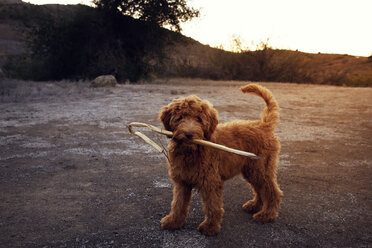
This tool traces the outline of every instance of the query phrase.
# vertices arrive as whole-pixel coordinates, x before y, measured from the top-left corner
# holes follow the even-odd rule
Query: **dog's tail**
[[[261,114],[262,122],[266,124],[274,130],[279,121],[279,105],[270,91],[264,87],[256,84],[250,84],[240,88],[243,93],[249,93],[254,94],[263,98],[266,104],[266,106],[264,110]]]

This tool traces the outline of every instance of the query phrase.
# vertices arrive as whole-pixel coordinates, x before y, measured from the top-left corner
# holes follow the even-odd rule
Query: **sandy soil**
[[[118,87],[91,89],[86,82],[71,83],[67,82],[43,83],[8,81],[0,83],[0,247],[7,247],[365,247],[372,247],[372,88],[353,88],[275,83],[261,83],[274,93],[281,107],[281,122],[276,133],[281,138],[282,148],[279,165],[278,180],[285,195],[277,222],[264,224],[254,222],[251,215],[242,211],[241,205],[253,196],[244,179],[237,177],[226,183],[224,193],[225,213],[221,233],[214,237],[205,237],[195,229],[203,218],[198,192],[194,192],[190,214],[183,229],[176,231],[161,231],[159,220],[170,210],[172,185],[168,178],[164,156],[158,153],[137,137],[129,134],[125,126],[130,122],[139,121],[161,126],[157,119],[157,111],[175,97],[196,94],[212,102],[219,112],[221,122],[237,119],[257,119],[265,104],[259,97],[243,95],[237,88],[245,82],[179,81],[162,84],[122,85]],[[158,142],[166,145],[167,140],[163,137],[146,132]]]

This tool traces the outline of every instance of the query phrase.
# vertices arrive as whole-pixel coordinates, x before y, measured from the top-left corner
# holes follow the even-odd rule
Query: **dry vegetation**
[[[207,78],[218,80],[239,80],[293,82],[302,83],[327,84],[349,86],[372,86],[372,62],[371,58],[334,54],[313,54],[287,50],[277,50],[273,49],[266,43],[262,43],[258,46],[256,51],[243,51],[233,53],[206,46],[194,41],[186,39],[186,46],[181,44],[177,46],[172,47],[169,53],[172,54],[172,67],[169,68],[170,75],[178,76]]]
[[[137,81],[145,78],[150,79],[158,77],[183,77],[222,80],[270,81],[357,86],[372,86],[372,58],[329,54],[310,54],[297,51],[279,50],[272,49],[268,43],[262,42],[255,52],[241,49],[234,53],[203,45],[196,41],[176,33],[160,29],[150,34],[145,27],[129,18],[122,20],[123,25],[117,25],[117,20],[106,20],[96,11],[88,7],[72,5],[63,6],[57,5],[38,6],[29,4],[7,5],[0,5],[0,66],[7,75],[16,78],[27,78],[37,80],[59,80],[65,78],[94,78],[102,74],[114,74],[120,82]],[[44,54],[39,58],[32,59],[24,55],[25,36],[19,31],[26,28],[34,28],[38,25],[43,26],[45,30],[36,31],[40,38],[34,46],[43,49],[48,48],[52,54]],[[102,21],[101,25],[95,26],[98,19]],[[50,26],[50,20],[57,20],[54,24]],[[118,38],[117,33],[126,34]],[[72,42],[74,46],[63,46]],[[166,43],[165,49],[160,47]],[[155,42],[153,33],[157,36]],[[55,30],[55,34],[49,30]],[[45,45],[45,41],[51,42]]]

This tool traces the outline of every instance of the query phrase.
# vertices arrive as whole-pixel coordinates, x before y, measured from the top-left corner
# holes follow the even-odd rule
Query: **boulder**
[[[99,76],[92,81],[91,82],[90,86],[93,87],[115,87],[117,85],[117,81],[115,77],[112,75],[102,75],[100,76]]]
[[[3,72],[1,68],[0,69],[0,79],[5,78],[5,73]]]

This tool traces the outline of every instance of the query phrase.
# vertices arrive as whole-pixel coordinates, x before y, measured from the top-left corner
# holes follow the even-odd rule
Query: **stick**
[[[149,124],[137,122],[133,122],[128,125],[127,126],[130,132],[131,133],[138,136],[144,140],[145,142],[153,147],[158,151],[161,153],[165,150],[162,148],[150,139],[145,135],[140,132],[136,131],[134,131],[133,127],[146,127],[153,131],[158,133],[161,134],[169,136],[173,136],[173,133],[167,130],[161,129],[156,127]],[[198,139],[193,139],[192,141],[193,143],[205,146],[224,151],[244,156],[249,157],[252,159],[261,159],[263,158],[256,155],[256,154],[243,151],[227,147],[223,145],[217,144],[209,141]]]
[[[131,133],[138,136],[143,139],[146,143],[150,145],[154,148],[160,153],[161,153],[165,150],[163,148],[158,145],[145,135],[140,132],[136,131],[133,130],[132,126],[143,127],[147,127],[156,132],[164,134],[161,132],[159,132],[158,128],[155,127],[147,124],[134,122],[132,123],[131,123],[127,126],[130,132]]]

